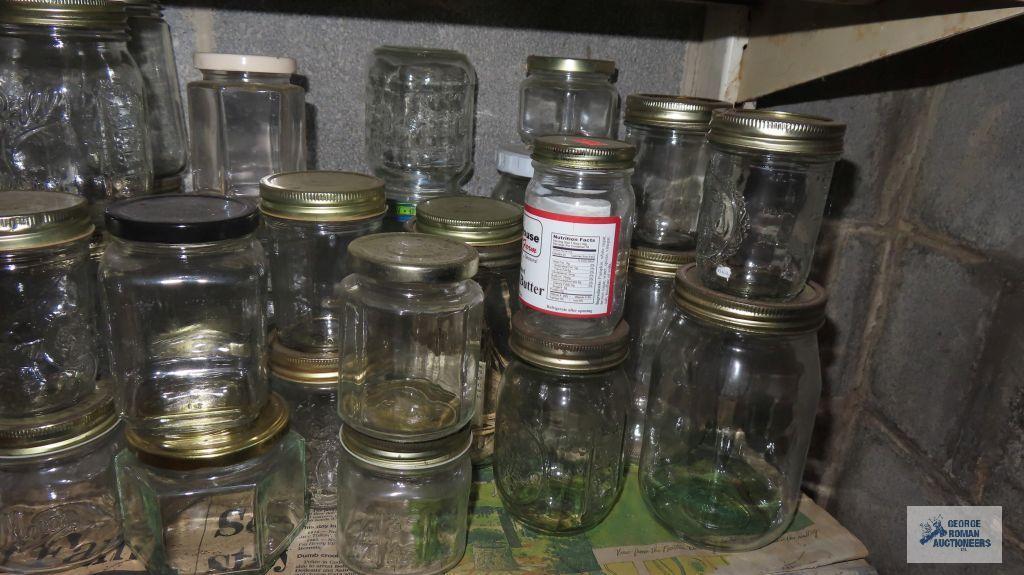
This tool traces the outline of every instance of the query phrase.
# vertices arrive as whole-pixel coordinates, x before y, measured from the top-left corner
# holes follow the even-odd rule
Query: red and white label
[[[523,304],[538,311],[557,316],[576,318],[595,318],[610,315],[612,308],[621,217],[574,216],[546,211],[527,205],[525,209],[519,295]]]

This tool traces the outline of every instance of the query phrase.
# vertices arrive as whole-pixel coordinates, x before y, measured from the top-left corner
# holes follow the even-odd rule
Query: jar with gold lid
[[[825,292],[822,287],[810,281],[793,301],[781,302],[750,300],[711,290],[700,283],[697,264],[689,264],[678,271],[674,292],[677,311],[666,330],[654,361],[640,468],[640,484],[643,498],[656,518],[678,537],[695,545],[733,551],[756,549],[772,542],[784,533],[796,514],[803,472],[821,388],[820,368],[816,332],[824,321]]]
[[[530,55],[527,60],[527,77],[520,83],[518,133],[525,144],[531,144],[536,137],[548,135],[574,135],[594,137],[615,138],[618,130],[619,96],[614,84],[618,76],[615,61]]]

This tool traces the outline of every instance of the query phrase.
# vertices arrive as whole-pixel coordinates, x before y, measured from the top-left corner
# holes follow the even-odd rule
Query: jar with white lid
[[[518,133],[525,144],[531,144],[536,137],[548,135],[573,135],[608,138],[617,138],[619,109],[619,96],[614,84],[617,77],[615,61],[530,55],[527,60],[527,77],[521,82],[519,90],[519,112]]]
[[[499,147],[497,153],[497,170],[499,174],[499,179],[491,193],[491,197],[521,206],[525,204],[526,190],[534,172],[529,149],[519,144],[510,144]]]

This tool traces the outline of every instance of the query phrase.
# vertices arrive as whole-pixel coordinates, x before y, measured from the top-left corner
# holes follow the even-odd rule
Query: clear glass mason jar
[[[62,191],[86,197],[93,208],[94,225],[102,225],[103,206],[108,202],[150,192],[154,170],[149,149],[143,79],[127,48],[127,20],[123,5],[100,0],[0,0],[0,89],[0,190],[39,190]]]
[[[216,433],[248,424],[256,417],[267,398],[265,307],[265,256],[253,233],[258,225],[257,208],[241,200],[217,196],[163,195],[125,201],[108,207],[106,217],[110,238],[101,264],[100,275],[111,338],[111,368],[117,382],[120,407],[131,430],[146,437]]]
[[[493,460],[495,484],[506,511],[536,531],[549,534],[570,534],[590,529],[602,521],[611,510],[624,484],[626,464],[623,451],[629,403],[629,382],[622,365],[628,353],[629,327],[622,321],[611,335],[595,338],[561,338],[527,325],[521,313],[514,317],[511,344],[515,357],[505,373],[497,414],[495,448]]]
[[[614,61],[541,56],[532,55],[527,58],[527,77],[521,82],[519,90],[519,113],[518,132],[523,142],[529,145],[539,136],[552,135],[572,135],[607,138],[615,138],[618,132],[619,96],[614,85],[618,73]]]
[[[259,417],[246,427],[206,438],[149,440],[126,430],[128,447],[117,454],[115,461],[125,543],[146,566],[149,573],[170,574],[232,573],[258,575],[269,571],[301,530],[307,518],[303,438],[288,430],[288,411],[280,397],[271,395]]]
[[[526,190],[534,172],[530,152],[525,146],[517,144],[499,146],[497,153],[497,169],[499,173],[499,179],[491,193],[491,197],[521,206],[525,205]]]
[[[750,298],[785,300],[798,296],[810,272],[834,165],[842,151],[846,125],[823,118],[766,110],[730,110],[714,114],[708,137],[712,150],[698,225],[697,259],[701,279],[706,286],[726,293]]]
[[[269,174],[306,170],[305,90],[290,81],[297,68],[295,59],[282,57],[206,53],[194,53],[194,64],[202,73],[203,79],[188,83],[188,106],[193,186],[193,190],[215,190],[230,196],[236,196],[258,201],[260,180]]]
[[[461,561],[466,548],[472,469],[468,452],[471,435],[468,427],[454,434],[424,442],[387,442],[359,433],[347,425],[341,431],[342,461],[339,469],[338,534],[338,554],[343,564],[354,572],[393,575],[430,575],[447,572]]]
[[[671,252],[642,247],[632,249],[631,254],[624,317],[630,328],[631,339],[630,352],[625,365],[632,387],[631,409],[627,429],[627,451],[633,462],[638,462],[642,443],[652,365],[657,348],[675,309],[673,294],[674,278],[679,267],[694,261],[696,255],[692,252]]]
[[[535,172],[527,191],[525,211],[519,296],[524,306],[524,319],[530,325],[555,336],[596,337],[611,334],[622,317],[631,237],[634,225],[634,195],[630,180],[635,150],[631,145],[613,140],[545,135],[535,141],[533,155]]]
[[[426,234],[388,233],[361,237],[349,244],[348,263],[351,274],[341,282],[337,291],[340,321],[338,411],[344,423],[362,433],[392,441],[421,441],[446,436],[468,424],[473,414],[478,387],[484,293],[472,279],[478,268],[477,251],[462,242]]]
[[[674,251],[692,251],[696,246],[697,222],[701,201],[704,176],[708,161],[706,135],[713,111],[732,107],[728,102],[698,98],[648,94],[634,94],[627,97],[624,118],[626,129],[625,139],[637,148],[632,182],[636,196],[637,220],[633,244]]]
[[[37,416],[72,407],[96,389],[97,363],[95,280],[90,267],[89,242],[94,229],[86,201],[80,197],[58,192],[12,191],[0,193],[0,398],[0,418],[22,418],[33,420]]]
[[[689,264],[678,272],[674,296],[678,309],[661,342],[654,363],[640,469],[640,492],[655,517],[678,537],[698,546],[734,551],[757,549],[774,541],[787,529],[797,510],[802,476],[821,390],[820,370],[816,331],[824,321],[825,292],[819,285],[809,282],[795,301],[782,303],[746,299],[711,290],[700,283],[696,264]]]
[[[35,419],[27,427],[24,421],[0,419],[0,534],[0,568],[11,573],[50,573],[87,565],[118,544],[121,539],[121,523],[117,506],[113,456],[120,448],[122,434],[113,400],[108,393],[97,392],[73,407]]]
[[[260,184],[262,221],[261,240],[268,258],[275,329],[279,343],[298,351],[319,354],[337,350],[338,321],[330,304],[335,287],[348,273],[345,258],[349,243],[358,237],[380,231],[385,208],[383,182],[375,177],[349,172],[331,171],[307,171],[276,174],[264,177]]]
[[[473,444],[470,454],[474,465],[488,465],[492,452],[496,409],[503,373],[511,358],[509,343],[512,317],[519,308],[517,295],[522,235],[522,209],[512,204],[488,198],[464,196],[449,196],[426,201],[420,206],[411,231],[447,237],[462,241],[476,249],[479,255],[479,269],[474,278],[484,292],[484,318],[481,360],[485,367],[477,373],[482,378],[478,385],[476,406],[472,424]]]

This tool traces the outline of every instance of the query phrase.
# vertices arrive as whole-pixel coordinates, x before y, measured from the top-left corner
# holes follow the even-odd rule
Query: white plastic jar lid
[[[518,144],[508,144],[499,147],[497,151],[497,170],[501,172],[525,178],[532,178],[534,171],[529,151],[524,145]]]
[[[195,67],[201,70],[232,71],[277,74],[294,74],[298,66],[294,58],[282,57],[196,52],[193,59]]]

